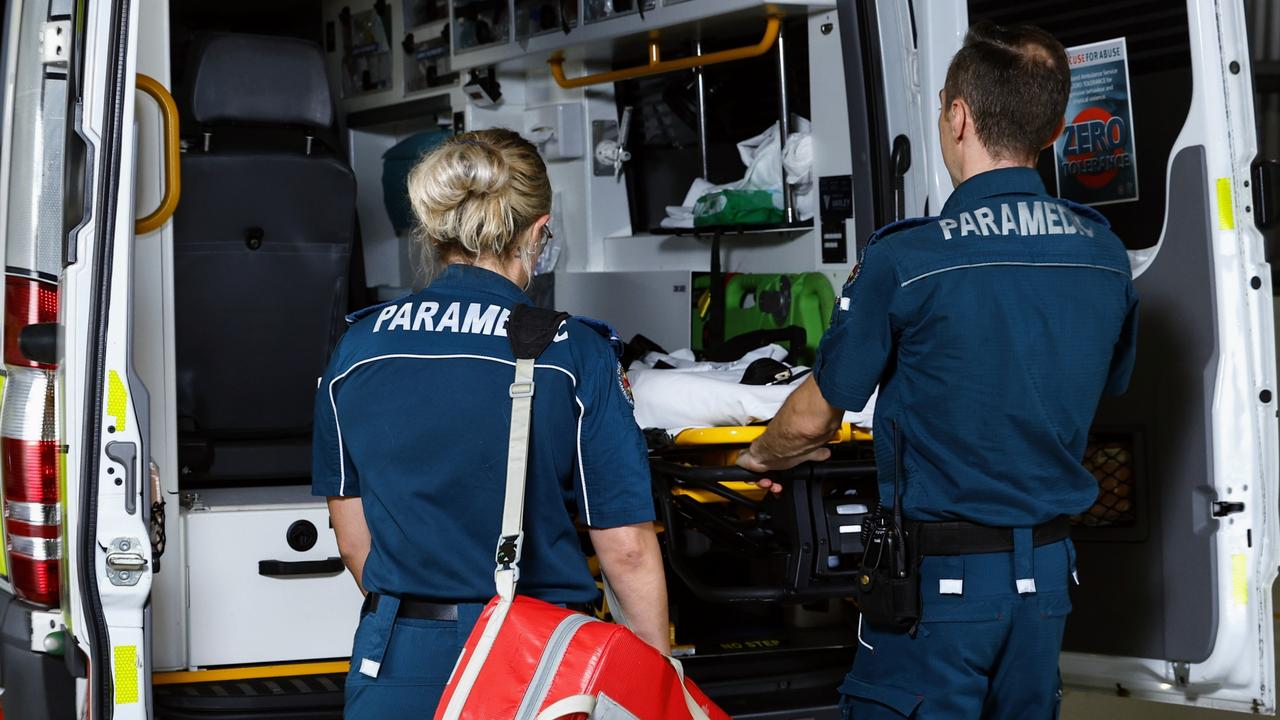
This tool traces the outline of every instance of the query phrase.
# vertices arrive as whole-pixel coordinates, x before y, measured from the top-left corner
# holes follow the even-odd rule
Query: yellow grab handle
[[[135,221],[135,234],[140,235],[152,232],[165,224],[175,212],[179,201],[181,187],[180,174],[180,139],[178,110],[175,101],[166,88],[153,78],[139,73],[136,79],[137,89],[151,96],[160,107],[163,123],[165,179],[164,191],[159,205],[154,211]]]
[[[781,22],[780,16],[772,15],[768,18],[762,39],[754,45],[719,51],[703,55],[664,61],[660,59],[659,39],[656,31],[649,35],[649,64],[575,78],[566,78],[563,68],[564,58],[559,52],[549,60],[553,77],[560,87],[567,89],[614,82],[760,56],[772,48],[778,36]]]
[[[695,428],[682,431],[673,439],[676,446],[726,445],[748,444],[763,434],[766,426],[728,426],[724,427]],[[856,441],[868,441],[872,437],[870,432],[853,427],[851,423],[843,423],[830,442],[834,444]]]

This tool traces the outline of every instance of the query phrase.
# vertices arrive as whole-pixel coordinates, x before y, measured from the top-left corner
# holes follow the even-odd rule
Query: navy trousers
[[[916,636],[877,631],[863,624],[854,665],[841,687],[843,716],[847,720],[872,720],[904,718],[962,720],[1057,719],[1062,692],[1058,664],[1065,621],[1071,609],[1067,586],[1075,564],[1074,548],[1068,540],[1020,552],[924,558],[921,569],[922,618]]]
[[[431,718],[468,637],[482,610],[483,605],[460,605],[458,621],[427,620],[395,617],[398,602],[384,596],[376,612],[363,614],[354,638],[351,668],[346,680],[344,720],[382,720],[388,718]]]

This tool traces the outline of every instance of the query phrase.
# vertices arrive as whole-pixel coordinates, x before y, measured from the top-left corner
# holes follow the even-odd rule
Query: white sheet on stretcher
[[[764,357],[782,360],[788,353],[775,344],[752,352],[734,363],[698,363],[693,361],[691,352],[683,350],[670,355],[652,354],[632,365],[628,372],[635,399],[635,417],[641,428],[663,428],[673,435],[687,428],[747,425],[772,419],[787,398],[805,379],[801,378],[788,385],[745,385],[740,383],[744,371],[751,362]],[[862,428],[871,428],[875,402],[874,394],[865,407],[858,412],[847,412],[844,420]],[[654,369],[650,366],[660,360],[674,367],[670,369]]]

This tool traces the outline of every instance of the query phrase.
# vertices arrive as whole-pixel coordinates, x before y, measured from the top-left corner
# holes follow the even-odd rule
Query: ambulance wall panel
[[[412,274],[408,260],[408,240],[397,235],[386,213],[382,182],[383,154],[402,139],[398,133],[352,130],[349,135],[350,164],[356,179],[356,205],[359,221],[366,282],[369,287],[405,287],[412,283]]]
[[[1218,628],[1217,566],[1214,534],[1220,522],[1211,514],[1214,493],[1210,416],[1218,360],[1209,203],[1204,146],[1182,149],[1171,162],[1167,230],[1154,262],[1134,282],[1141,304],[1137,359],[1130,388],[1122,398],[1103,398],[1096,420],[1097,427],[1139,431],[1145,451],[1139,459],[1138,483],[1146,486],[1148,526],[1136,543],[1077,537],[1083,583],[1073,595],[1075,610],[1069,620],[1064,648],[1073,651],[1200,662],[1212,652]]]

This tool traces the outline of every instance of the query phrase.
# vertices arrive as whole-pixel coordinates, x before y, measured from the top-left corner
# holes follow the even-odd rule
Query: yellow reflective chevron
[[[137,646],[115,646],[114,651],[114,673],[115,701],[117,705],[138,703],[140,697],[139,678],[139,673],[137,665]]]
[[[117,432],[124,431],[126,427],[128,394],[126,387],[116,371],[110,370],[108,379],[107,414],[114,418],[114,426]]]
[[[1232,186],[1230,178],[1223,177],[1217,179],[1216,188],[1219,222],[1220,229],[1229,230],[1235,228]]]

